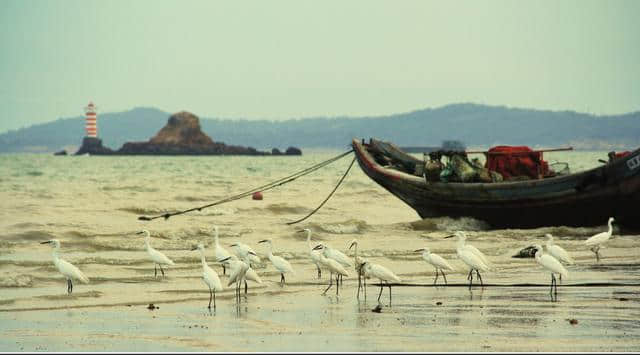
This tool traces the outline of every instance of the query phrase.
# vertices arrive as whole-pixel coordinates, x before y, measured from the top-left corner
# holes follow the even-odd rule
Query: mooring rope
[[[302,170],[290,175],[264,185],[260,186],[239,194],[222,199],[206,205],[176,212],[163,214],[152,217],[142,216],[138,217],[138,220],[150,221],[161,217],[166,220],[170,217],[183,214],[194,211],[200,211],[205,208],[240,199],[241,198],[246,197],[258,191],[266,191],[293,181],[300,177],[311,173],[340,159],[353,152],[353,148],[351,150],[308,168]]]
[[[288,225],[290,225],[298,223],[306,219],[318,211],[329,199],[341,184],[346,177],[351,168],[356,160],[356,158],[354,158],[342,177],[341,178],[338,183],[331,192],[320,205],[306,216],[298,220],[291,222],[287,222]]]

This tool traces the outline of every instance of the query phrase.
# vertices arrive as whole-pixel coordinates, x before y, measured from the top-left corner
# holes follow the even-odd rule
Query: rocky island
[[[301,149],[290,147],[282,154],[278,149],[274,148],[271,153],[260,151],[252,147],[246,147],[230,145],[220,142],[215,142],[201,130],[199,118],[190,112],[182,111],[171,116],[168,122],[156,135],[146,142],[126,142],[119,150],[115,151],[103,146],[101,139],[93,137],[85,137],[80,148],[74,155],[88,154],[93,155],[302,155]]]

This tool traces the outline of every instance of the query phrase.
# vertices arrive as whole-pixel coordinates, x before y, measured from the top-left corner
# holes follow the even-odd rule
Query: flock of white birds
[[[334,277],[336,282],[336,294],[338,294],[343,276],[349,276],[346,268],[353,267],[358,277],[358,297],[363,286],[366,296],[366,279],[371,278],[380,280],[379,302],[385,284],[389,289],[389,298],[391,303],[391,285],[402,281],[393,271],[379,264],[373,263],[358,255],[357,240],[353,240],[349,245],[349,249],[355,246],[353,264],[348,256],[324,243],[320,243],[313,247],[311,241],[311,230],[306,229],[299,231],[307,233],[307,241],[311,261],[316,265],[319,279],[322,269],[330,271],[329,286],[324,290],[323,295],[332,287]],[[247,280],[263,283],[250,264],[260,262],[260,258],[250,246],[240,242],[231,243],[232,255],[219,244],[218,235],[218,227],[214,226],[214,240],[215,260],[223,265],[223,274],[229,273],[227,287],[235,283],[236,301],[240,300],[242,283],[247,294]],[[546,254],[541,245],[535,244],[535,261],[551,274],[551,284],[550,293],[557,294],[556,274],[567,279],[568,273],[563,264],[572,265],[574,261],[565,249],[555,244],[551,234],[546,234]],[[456,254],[469,268],[468,278],[470,290],[473,282],[474,272],[482,286],[483,282],[480,272],[491,271],[495,267],[480,250],[466,242],[466,234],[460,230],[445,238],[457,237]],[[40,244],[50,244],[53,249],[53,262],[57,269],[67,280],[67,292],[72,294],[74,278],[88,284],[90,280],[75,266],[59,257],[60,241],[55,238]],[[209,309],[212,301],[215,309],[215,293],[224,290],[219,274],[206,263],[204,245],[200,243],[191,250],[199,251],[203,270],[202,277],[210,292]],[[434,285],[441,273],[447,285],[445,271],[455,270],[445,259],[425,247],[414,251],[422,253],[422,259],[436,269]],[[157,277],[157,268],[164,275],[163,266],[174,265],[173,261],[150,245],[151,234],[145,229],[137,234],[144,234],[145,248],[154,265],[154,277]],[[258,242],[267,244],[268,250],[267,257],[281,275],[280,285],[285,286],[285,274],[294,273],[292,266],[287,260],[273,254],[273,242],[270,238]],[[608,231],[596,234],[584,242],[596,256],[596,261],[600,260],[599,250],[603,244],[612,237],[614,217],[608,219]]]

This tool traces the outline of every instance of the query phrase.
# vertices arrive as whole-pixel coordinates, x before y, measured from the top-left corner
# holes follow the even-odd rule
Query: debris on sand
[[[570,319],[569,322],[570,324],[574,325],[578,324],[578,320],[574,319]]]
[[[438,306],[443,304],[441,303],[443,302],[439,301],[435,303],[437,304],[435,305],[439,305]]]
[[[150,310],[159,309],[159,307],[153,305],[155,304],[151,303],[150,303],[147,308],[148,309]]]

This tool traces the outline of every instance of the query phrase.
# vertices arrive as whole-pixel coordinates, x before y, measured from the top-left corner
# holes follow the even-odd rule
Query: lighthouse
[[[89,102],[88,106],[84,107],[85,113],[85,124],[86,136],[96,138],[97,136],[97,115],[96,111],[97,107],[95,106],[93,102]]]

